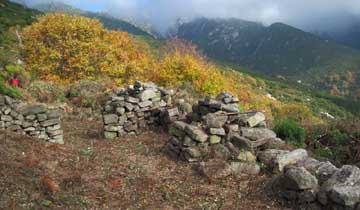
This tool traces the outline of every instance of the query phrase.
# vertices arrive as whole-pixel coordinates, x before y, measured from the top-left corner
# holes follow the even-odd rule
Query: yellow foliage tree
[[[92,80],[97,78],[101,75],[115,79],[119,83],[132,82],[136,76],[141,77],[147,65],[147,55],[145,51],[139,51],[129,34],[123,32],[107,31],[98,20],[63,14],[58,14],[50,14],[40,17],[37,22],[23,30],[24,42],[23,54],[29,70],[42,79],[63,82],[72,82],[81,79],[88,79]]]

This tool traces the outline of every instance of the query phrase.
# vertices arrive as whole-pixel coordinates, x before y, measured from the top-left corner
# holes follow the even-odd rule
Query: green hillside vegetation
[[[126,31],[127,32],[134,35],[146,36],[153,37],[153,35],[146,31],[128,22],[111,16],[105,13],[98,13],[86,11],[79,9],[63,3],[57,2],[50,2],[52,3],[47,3],[39,4],[34,7],[35,8],[41,11],[49,13],[62,12],[64,13],[78,15],[86,17],[98,19],[104,26],[106,28],[112,30]]]
[[[280,75],[290,80],[295,81],[302,80],[302,83],[311,87],[320,88],[331,93],[336,92],[334,95],[359,98],[360,88],[360,84],[357,79],[344,85],[341,80],[336,83],[330,79],[335,76],[341,78],[346,76],[346,71],[351,71],[354,78],[360,78],[360,53],[359,51],[316,36],[311,34],[281,23],[275,23],[268,27],[262,25],[258,23],[234,19],[212,19],[200,18],[190,22],[179,26],[177,36],[190,41],[199,46],[202,51],[207,55],[218,60],[226,61],[239,64],[262,74],[266,74],[275,77]]]

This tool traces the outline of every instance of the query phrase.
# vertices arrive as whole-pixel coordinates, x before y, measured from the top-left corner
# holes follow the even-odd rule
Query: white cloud
[[[170,27],[180,17],[191,18],[199,16],[212,17],[232,17],[261,22],[265,24],[270,24],[274,22],[284,22],[305,29],[316,29],[323,26],[328,27],[335,25],[339,26],[347,24],[351,19],[352,15],[360,16],[360,0],[302,0],[298,1],[290,0],[90,0],[86,4],[97,3],[105,4],[105,9],[114,16],[125,18],[132,18],[139,21],[152,23],[155,27],[163,31]],[[61,0],[63,2],[75,5],[80,0]],[[28,0],[28,2],[35,3],[47,1],[45,0]]]

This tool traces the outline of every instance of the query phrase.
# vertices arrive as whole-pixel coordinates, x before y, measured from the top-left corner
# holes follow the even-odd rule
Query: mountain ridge
[[[356,92],[356,97],[359,97],[356,91],[360,89],[360,82],[353,83],[345,86],[352,86],[343,88],[341,84],[332,84],[329,78],[338,75],[341,77],[350,69],[357,79],[360,77],[360,51],[314,35],[283,23],[277,23],[267,26],[254,22],[231,18],[227,19],[215,18],[217,19],[199,18],[181,25],[177,30],[176,37],[187,40],[198,46],[206,55],[212,58],[241,65],[260,73],[270,74],[274,77],[280,75],[294,81],[300,80],[310,86],[316,88],[327,89],[330,93],[329,87],[333,89],[341,89],[342,95],[353,97]]]

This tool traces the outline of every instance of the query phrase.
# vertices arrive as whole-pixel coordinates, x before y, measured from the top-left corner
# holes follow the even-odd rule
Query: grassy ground
[[[197,173],[193,165],[171,159],[163,152],[163,146],[169,137],[161,130],[145,133],[141,136],[111,141],[104,140],[101,136],[101,124],[94,121],[79,121],[65,119],[63,125],[65,133],[66,145],[57,145],[45,143],[18,135],[5,132],[0,132],[0,209],[144,209],[244,209],[248,210],[257,209],[286,209],[283,203],[266,193],[266,184],[269,179],[267,175],[263,174],[257,177],[229,177],[224,180],[211,181],[204,178]]]

